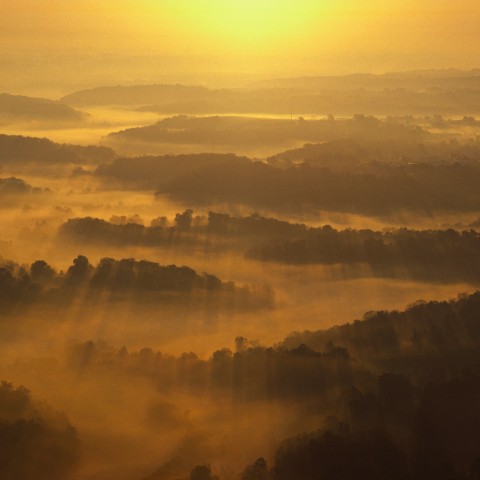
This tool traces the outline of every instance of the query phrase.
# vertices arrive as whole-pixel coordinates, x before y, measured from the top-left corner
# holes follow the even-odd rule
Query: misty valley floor
[[[220,89],[179,85],[102,86],[70,92],[58,100],[2,93],[0,97],[0,378],[0,476],[1,480],[475,480],[480,477],[480,129],[478,72],[434,71],[397,74],[279,79],[245,87]],[[288,90],[291,100],[288,109],[282,99]]]

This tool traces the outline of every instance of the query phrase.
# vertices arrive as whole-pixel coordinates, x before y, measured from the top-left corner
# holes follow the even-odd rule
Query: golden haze
[[[280,66],[292,73],[316,70],[320,72],[377,71],[394,68],[453,66],[472,69],[471,59],[476,57],[479,35],[477,26],[480,15],[478,3],[473,0],[450,1],[382,1],[346,0],[342,2],[303,0],[259,1],[185,0],[181,1],[125,0],[84,1],[78,2],[25,0],[21,1],[3,0],[2,5],[0,43],[4,54],[10,51],[19,54],[52,54],[63,53],[96,55],[102,53],[130,55],[137,54],[198,57],[202,60],[193,68],[209,68],[220,60],[235,63],[234,59],[244,59],[241,68],[279,71]],[[317,62],[313,68],[311,62]]]

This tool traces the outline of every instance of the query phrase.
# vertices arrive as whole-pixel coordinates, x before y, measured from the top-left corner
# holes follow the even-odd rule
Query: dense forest
[[[259,162],[248,164],[225,164],[203,168],[194,173],[186,174],[165,183],[157,192],[191,204],[212,205],[228,202],[244,204],[252,207],[293,212],[327,210],[356,213],[367,215],[387,215],[399,210],[408,210],[424,213],[439,211],[476,211],[479,203],[477,184],[480,178],[480,169],[476,166],[456,164],[446,165],[421,165],[381,167],[376,173],[342,173],[323,168],[317,168],[304,164],[286,169],[280,169]]]
[[[349,265],[362,264],[368,265],[373,275],[386,276],[404,275],[419,279],[434,281],[449,281],[461,279],[478,282],[480,237],[477,231],[473,230],[459,232],[452,229],[419,231],[406,229],[390,230],[383,232],[376,232],[369,230],[348,230],[338,231],[329,226],[310,230],[303,238],[284,241],[278,240],[250,250],[247,254],[255,259],[295,264],[345,264]]]
[[[0,386],[0,473],[2,478],[6,480],[14,480],[20,478],[34,478],[44,480],[61,480],[67,477],[75,468],[80,460],[81,448],[77,433],[62,413],[55,411],[49,406],[33,400],[28,390],[23,387],[15,387],[10,383],[2,382]]]
[[[478,318],[480,293],[476,292],[449,302],[419,303],[402,312],[371,312],[362,320],[320,332],[297,334],[272,347],[256,345],[241,336],[236,339],[234,352],[228,349],[217,350],[207,360],[190,353],[176,357],[147,348],[131,352],[124,347],[117,349],[102,343],[87,342],[71,346],[63,368],[73,375],[147,379],[163,396],[183,392],[198,398],[219,398],[227,394],[238,408],[261,401],[272,404],[280,402],[288,408],[294,407],[298,422],[308,412],[307,417],[314,418],[322,412],[323,427],[278,442],[270,466],[261,456],[241,473],[242,478],[308,478],[318,478],[319,471],[327,478],[412,478],[475,478],[478,473],[478,447],[480,440],[480,420],[477,406],[479,399],[479,338]],[[172,405],[160,404],[150,410],[151,421],[177,428],[185,421]],[[172,478],[184,471],[189,459],[173,458],[147,478]],[[203,472],[202,478],[211,478],[212,473],[208,463],[191,467],[190,479]],[[11,408],[17,408],[26,392],[18,390],[16,396],[10,400]],[[17,392],[10,386],[4,385],[8,397]]]

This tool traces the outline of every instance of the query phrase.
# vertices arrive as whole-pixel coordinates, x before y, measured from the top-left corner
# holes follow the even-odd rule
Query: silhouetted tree
[[[70,285],[77,285],[87,280],[89,276],[93,269],[88,260],[86,256],[80,255],[73,260],[73,265],[68,268],[66,276],[67,284]]]
[[[212,474],[210,465],[197,465],[191,470],[189,479],[192,480],[219,480],[217,476],[213,475]]]
[[[193,210],[189,209],[185,211],[181,214],[177,213],[175,217],[175,222],[177,227],[182,230],[187,230],[191,228],[193,215]]]
[[[266,460],[262,457],[260,457],[252,464],[247,466],[241,475],[241,480],[268,480],[268,469]]]
[[[30,271],[31,276],[32,280],[43,283],[47,283],[52,280],[55,275],[55,270],[51,267],[43,260],[38,260],[31,264]]]

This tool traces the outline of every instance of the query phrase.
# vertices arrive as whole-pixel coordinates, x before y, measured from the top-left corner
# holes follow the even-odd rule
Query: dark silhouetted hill
[[[468,282],[479,285],[480,279],[480,234],[473,230],[460,232],[452,229],[444,230],[430,230],[390,229],[386,231],[360,230],[336,230],[328,225],[314,228],[253,214],[245,217],[209,212],[208,216],[194,216],[192,209],[176,214],[175,220],[170,223],[166,217],[157,217],[149,227],[126,218],[122,223],[89,217],[68,219],[58,230],[58,240],[62,244],[68,241],[78,245],[117,246],[145,246],[161,248],[192,249],[220,253],[231,251],[259,261],[299,265],[343,265],[342,275],[346,277],[368,276],[409,279],[443,283]]]
[[[44,188],[34,187],[23,180],[15,177],[8,178],[0,178],[0,199],[2,203],[2,206],[6,206],[15,205],[19,200],[23,201],[32,198],[38,198],[39,195],[51,193],[48,188]]]
[[[476,284],[480,281],[480,234],[473,230],[459,232],[452,229],[446,230],[424,230],[393,229],[383,232],[375,232],[371,230],[353,230],[349,229],[341,231],[326,226],[319,228],[311,229],[302,236],[292,240],[275,240],[248,251],[250,257],[265,261],[272,261],[290,264],[338,264],[354,266],[362,264],[368,266],[368,274],[378,276],[409,278],[420,280],[446,282],[466,281]]]
[[[222,408],[218,398],[226,398],[229,411],[242,412],[242,407],[257,408],[263,404],[286,408],[295,433],[282,442],[282,433],[277,434],[277,446],[270,469],[260,450],[255,461],[244,469],[241,475],[242,480],[314,480],[320,478],[328,480],[374,479],[383,480],[421,480],[474,479],[479,471],[480,416],[478,405],[480,398],[480,292],[445,302],[418,302],[401,312],[370,312],[361,320],[322,331],[291,334],[282,344],[266,347],[242,337],[235,338],[235,352],[227,348],[214,351],[206,360],[192,353],[173,356],[148,348],[132,351],[112,347],[105,343],[89,341],[70,346],[68,354],[69,369],[84,376],[125,374],[150,380],[163,396],[187,392],[194,397],[214,399],[216,408]],[[149,479],[177,479],[185,459],[174,459],[156,471]],[[191,477],[211,478],[211,468],[206,466],[193,468]],[[178,421],[174,409],[168,408],[165,421]],[[215,425],[209,424],[211,434],[216,433]]]
[[[225,308],[236,308],[240,311],[261,308],[270,308],[274,305],[273,292],[267,287],[236,286],[233,282],[223,282],[215,276],[207,273],[199,274],[189,267],[172,265],[163,266],[157,263],[144,260],[138,261],[131,258],[119,260],[103,257],[95,268],[84,255],[78,255],[65,273],[58,273],[43,260],[38,260],[31,265],[30,270],[12,262],[4,262],[0,269],[0,312],[9,313],[15,308],[20,309],[39,304],[57,307],[64,307],[74,302],[82,302],[91,307],[103,302],[121,302],[128,298],[130,302],[189,305],[201,304],[201,308],[210,306],[215,303]]]
[[[255,209],[267,208],[274,211],[287,212],[313,211],[324,210],[374,215],[383,215],[402,210],[414,211],[429,214],[436,211],[478,211],[480,204],[480,194],[477,186],[480,181],[480,165],[446,164],[374,165],[372,170],[356,173],[320,168],[305,164],[287,168],[279,168],[260,162],[244,162],[240,163],[212,165],[178,177],[161,185],[158,192],[191,205],[215,205],[227,202],[246,205]]]
[[[159,184],[177,177],[197,170],[205,166],[227,164],[244,164],[250,162],[244,157],[238,157],[232,154],[193,154],[191,155],[179,155],[151,156],[120,158],[115,160],[111,163],[99,166],[96,172],[97,176],[111,182],[113,179],[122,185],[130,188],[153,189],[157,189]]]
[[[454,360],[469,362],[476,362],[480,354],[480,325],[478,314],[480,310],[480,291],[470,295],[462,294],[457,299],[449,301],[419,301],[410,306],[404,311],[386,311],[368,312],[363,319],[331,328],[327,330],[296,332],[287,337],[283,343],[285,347],[294,348],[303,343],[313,350],[322,348],[330,342],[347,348],[353,356],[378,364],[385,362],[382,368],[399,370],[417,377],[427,373],[434,373],[435,362],[440,362],[438,367],[447,372],[455,364]]]

